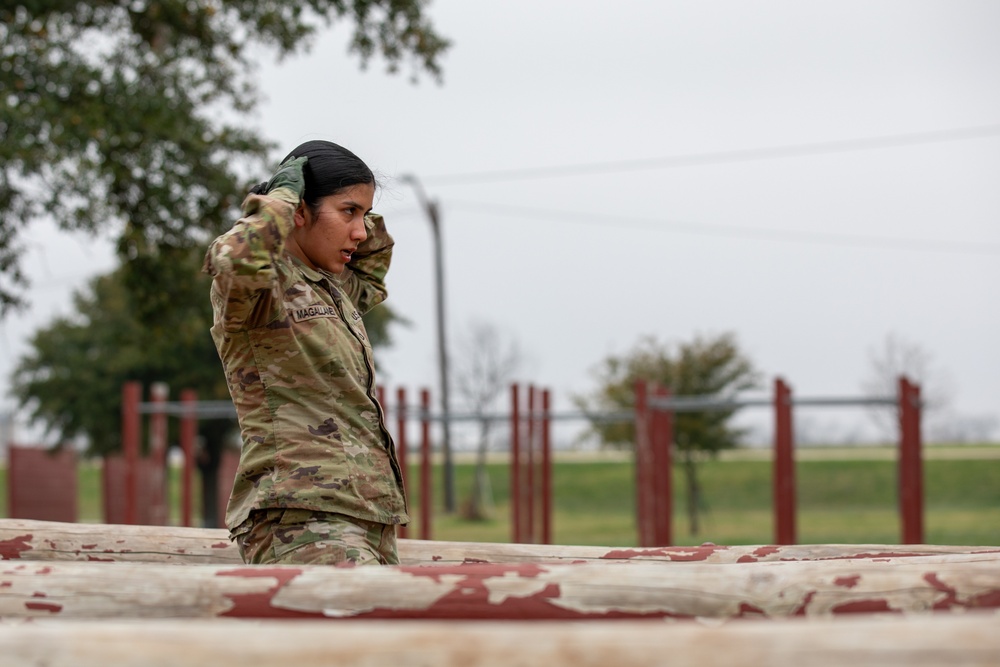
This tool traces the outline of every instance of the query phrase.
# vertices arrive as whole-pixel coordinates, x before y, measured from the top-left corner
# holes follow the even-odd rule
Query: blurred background
[[[610,381],[608,360],[627,360],[643,349],[675,360],[686,347],[725,341],[747,366],[747,384],[724,389],[766,396],[779,375],[801,396],[884,396],[895,392],[895,378],[904,372],[923,387],[925,440],[952,444],[995,442],[1000,434],[1000,312],[994,307],[1000,283],[1000,41],[1000,5],[987,0],[850,2],[595,2],[436,0],[413,4],[421,13],[407,45],[359,58],[356,20],[349,15],[327,22],[307,13],[311,37],[263,32],[264,21],[232,30],[232,39],[247,39],[246,60],[219,74],[216,91],[191,87],[202,124],[168,130],[186,110],[180,94],[157,91],[157,58],[184,42],[176,36],[202,18],[170,14],[177,2],[138,3],[146,9],[89,38],[94,53],[114,53],[132,26],[142,45],[121,70],[141,73],[132,84],[159,100],[118,119],[86,115],[62,125],[119,128],[123,144],[137,147],[127,154],[94,128],[94,154],[29,121],[48,96],[60,97],[76,80],[16,78],[31,45],[65,38],[48,18],[11,10],[5,59],[4,185],[29,198],[62,203],[30,214],[8,205],[3,223],[25,281],[0,283],[23,302],[0,318],[0,411],[6,440],[51,444],[72,437],[93,448],[93,426],[64,417],[70,398],[37,411],[42,382],[54,375],[42,344],[66,350],[66,339],[36,339],[56,324],[101,321],[99,306],[83,317],[73,295],[93,296],[93,279],[122,271],[137,311],[162,333],[181,318],[170,307],[208,293],[161,281],[167,249],[195,253],[232,221],[242,192],[268,175],[279,159],[304,140],[327,139],[350,148],[379,174],[377,204],[396,240],[384,343],[377,351],[380,379],[385,386],[440,389],[439,335],[447,338],[453,410],[474,408],[475,359],[495,353],[508,380],[551,388],[556,412],[611,408],[600,395]],[[896,425],[862,407],[796,411],[796,443],[820,445],[894,443]],[[186,173],[171,185],[193,197],[224,169],[229,195],[188,210],[164,194],[148,212],[115,184],[157,186],[154,168]],[[749,408],[732,417],[736,444],[767,446],[773,415]],[[593,448],[602,444],[582,418],[556,425],[556,448]],[[153,365],[131,378],[172,383],[172,393],[198,381]],[[439,266],[421,193],[438,207],[442,256]],[[477,429],[456,429],[455,449],[470,451],[479,445]],[[90,64],[110,91],[119,59]],[[443,274],[445,331],[437,330],[436,269]],[[162,134],[157,127],[183,150],[146,151]],[[120,386],[121,364],[113,364],[103,392]],[[89,162],[118,161],[122,172],[90,170]],[[504,410],[505,391],[479,405]],[[204,398],[226,398],[217,384]]]

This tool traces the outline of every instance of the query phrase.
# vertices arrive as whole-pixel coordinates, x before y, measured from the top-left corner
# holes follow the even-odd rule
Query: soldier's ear
[[[296,227],[305,227],[309,220],[308,210],[304,203],[305,202],[300,202],[296,208],[293,215],[293,220]]]

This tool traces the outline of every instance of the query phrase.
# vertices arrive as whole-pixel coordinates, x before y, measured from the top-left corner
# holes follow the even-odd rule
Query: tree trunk
[[[690,535],[695,537],[700,531],[700,521],[701,491],[697,471],[697,462],[695,453],[690,449],[685,448],[680,450],[682,454],[682,461],[685,482]]]
[[[215,528],[224,527],[224,517],[219,514],[219,487],[218,480],[225,434],[225,430],[215,429],[211,423],[200,424],[198,429],[200,440],[205,444],[198,449],[196,457],[201,480],[202,506],[202,526],[209,528]],[[215,426],[225,423],[220,421]]]
[[[474,520],[483,520],[489,517],[492,508],[487,506],[488,493],[492,493],[489,484],[487,468],[487,455],[489,440],[490,424],[488,420],[482,419],[479,424],[480,428],[475,468],[471,494],[467,505],[468,509],[466,513],[467,518]]]

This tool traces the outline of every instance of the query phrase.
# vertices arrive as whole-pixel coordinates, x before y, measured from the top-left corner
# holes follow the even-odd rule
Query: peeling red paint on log
[[[215,576],[254,578],[273,578],[276,584],[263,592],[241,593],[222,593],[233,605],[231,609],[218,615],[223,617],[242,618],[314,618],[322,615],[314,612],[303,612],[285,609],[273,605],[272,600],[275,594],[300,574],[302,570],[291,568],[279,568],[258,567],[219,571]]]
[[[947,585],[939,579],[936,573],[928,573],[922,578],[936,590],[944,593],[944,598],[936,602],[933,608],[936,610],[946,610],[958,605],[957,593],[954,587]]]
[[[979,608],[995,609],[1000,607],[1000,591],[993,591],[976,595],[971,598],[969,606]]]
[[[63,606],[55,603],[35,602],[26,602],[25,607],[30,610],[35,611],[47,611],[51,613],[57,613],[63,610]]]
[[[467,578],[455,585],[455,589],[423,609],[401,609],[379,608],[350,615],[350,619],[383,620],[410,620],[414,619],[470,621],[485,620],[536,620],[569,621],[658,619],[662,618],[691,619],[691,615],[678,615],[660,610],[646,613],[620,611],[612,609],[589,613],[575,611],[555,604],[561,597],[560,587],[556,584],[548,584],[541,590],[529,596],[511,596],[498,603],[489,603],[490,592],[485,583],[489,577],[476,576]]]
[[[33,538],[32,534],[21,535],[6,540],[0,541],[0,560],[9,560],[20,559],[22,553],[29,551],[33,548],[30,542]]]
[[[468,542],[434,542],[400,539],[399,549],[401,562],[406,565],[475,562],[500,563],[523,562],[569,563],[618,561],[629,564],[648,562],[670,563],[679,561],[717,563],[779,562],[853,559],[886,561],[920,556],[946,558],[959,554],[1000,556],[1000,547],[929,545],[754,545],[720,546],[707,542],[697,547],[620,548],[553,545],[516,545]],[[235,545],[230,544],[225,529],[187,528],[163,526],[127,526],[103,524],[81,524],[0,518],[0,545],[8,544],[8,554],[0,553],[0,558],[32,560],[86,560],[88,553],[104,553],[117,561],[142,562],[169,562],[177,564],[208,563],[239,567],[242,563]],[[33,535],[26,545],[23,538],[27,533]]]
[[[893,609],[886,600],[871,599],[848,602],[833,606],[831,610],[834,614],[847,613],[886,613],[888,612],[901,613],[901,610]]]
[[[712,545],[697,547],[672,547],[637,549],[621,549],[611,550],[601,556],[601,560],[627,560],[643,558],[667,558],[671,561],[686,562],[693,562],[706,560],[718,551],[725,551],[729,548]]]
[[[771,556],[781,553],[781,548],[773,545],[765,545],[756,549],[750,554],[741,558],[736,562],[756,562],[761,559],[765,559]]]
[[[944,563],[900,559],[891,566],[860,561],[770,562],[743,565],[699,563],[668,567],[656,562],[592,562],[585,564],[504,563],[432,564],[350,569],[315,566],[195,566],[180,568],[164,564],[113,564],[61,563],[46,567],[26,560],[9,567],[12,585],[0,589],[0,615],[15,618],[27,614],[25,602],[40,602],[38,591],[64,604],[59,618],[83,618],[94,615],[143,618],[166,615],[208,617],[483,620],[555,620],[737,618],[801,616],[818,617],[844,613],[957,611],[985,607],[1000,608],[1000,559],[991,558]]]
[[[547,583],[540,589],[528,595],[507,594],[498,602],[490,599],[497,594],[490,586],[491,581],[514,579],[535,579],[549,571],[545,566],[529,563],[514,563],[508,564],[488,563],[451,566],[399,566],[400,571],[440,583],[457,576],[459,580],[449,583],[451,590],[423,609],[406,609],[376,608],[370,611],[352,614],[351,619],[402,619],[475,620],[493,619],[514,620],[538,619],[553,620],[633,619],[652,618],[693,618],[689,615],[675,614],[662,610],[646,612],[622,611],[615,609],[603,609],[590,612],[575,611],[559,604],[563,594],[559,583]]]
[[[513,563],[509,564],[495,563],[472,563],[449,566],[398,566],[399,571],[418,576],[427,577],[437,582],[442,581],[444,577],[451,575],[467,576],[470,571],[483,578],[494,577],[502,577],[512,574],[520,577],[533,578],[547,571],[545,567],[531,563]]]
[[[585,615],[551,605],[551,600],[560,598],[559,585],[549,583],[540,591],[528,597],[509,597],[502,602],[491,604],[489,600],[490,592],[485,585],[484,576],[468,576],[454,585],[453,590],[419,612],[418,617],[432,620],[465,619],[475,620],[490,619],[534,619],[541,618],[559,620],[584,619]],[[380,608],[353,617],[375,619],[403,619],[416,617],[413,609],[403,610]]]
[[[816,591],[809,591],[804,597],[801,604],[792,612],[791,616],[807,616],[811,604],[816,595]]]
[[[751,617],[757,617],[766,618],[767,614],[764,610],[754,605],[745,602],[740,604],[738,614],[738,616],[742,618]]]

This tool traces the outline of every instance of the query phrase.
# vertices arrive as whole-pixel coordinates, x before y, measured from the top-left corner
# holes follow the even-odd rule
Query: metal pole
[[[421,415],[421,467],[420,471],[421,483],[420,497],[421,501],[420,516],[420,539],[430,540],[432,532],[432,492],[431,488],[432,470],[430,435],[430,423],[427,418],[430,408],[430,391],[423,388],[420,393]]]
[[[401,181],[412,185],[431,226],[434,248],[437,335],[440,393],[440,406],[442,415],[444,500],[446,513],[454,513],[456,509],[454,493],[454,476],[451,445],[449,411],[449,375],[446,340],[444,283],[443,270],[443,256],[440,218],[437,203],[428,199],[418,179],[412,175],[403,175]]]

